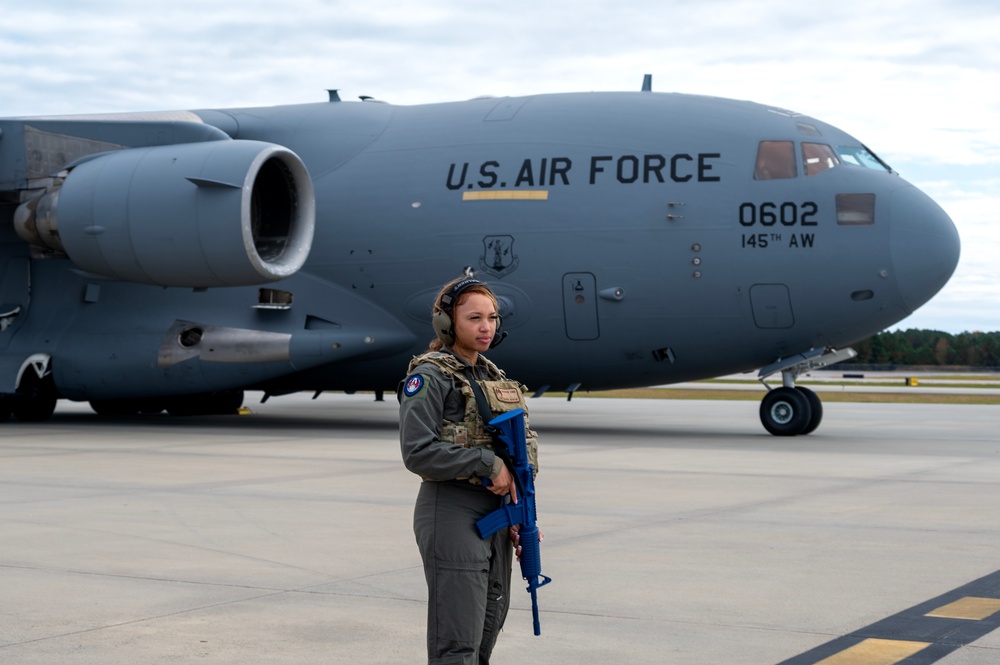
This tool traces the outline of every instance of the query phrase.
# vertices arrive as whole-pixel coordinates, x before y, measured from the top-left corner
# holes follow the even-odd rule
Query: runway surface
[[[542,570],[555,581],[539,590],[542,636],[532,636],[528,595],[515,579],[513,608],[493,659],[497,663],[657,664],[892,663],[994,664],[1000,660],[1000,597],[1000,407],[827,403],[821,429],[806,438],[772,438],[759,424],[756,402],[680,401],[542,398],[529,402],[541,445],[538,497],[543,532]],[[102,419],[83,405],[63,404],[49,422],[0,424],[0,662],[22,665],[137,663],[421,663],[424,657],[425,586],[410,523],[418,481],[399,462],[395,401],[375,403],[370,395],[309,397],[297,395],[249,405],[254,413],[238,417]]]

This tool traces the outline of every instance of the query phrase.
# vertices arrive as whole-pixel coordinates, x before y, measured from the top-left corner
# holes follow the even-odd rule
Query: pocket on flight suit
[[[481,565],[450,562],[438,562],[436,566],[436,579],[435,600],[437,629],[436,634],[439,643],[446,642],[469,649],[474,653],[478,651],[482,637],[487,605],[488,570]]]

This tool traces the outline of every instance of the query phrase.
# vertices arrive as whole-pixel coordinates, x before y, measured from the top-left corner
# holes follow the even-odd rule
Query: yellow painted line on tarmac
[[[965,597],[927,613],[925,616],[941,618],[978,621],[986,619],[1000,611],[1000,599],[994,598]]]
[[[909,665],[931,665],[1000,628],[1000,570],[992,573],[871,624],[846,633],[808,651],[782,661],[779,665],[895,665],[900,662]]]
[[[928,647],[932,643],[870,638],[825,659],[818,661],[816,665],[894,665]]]

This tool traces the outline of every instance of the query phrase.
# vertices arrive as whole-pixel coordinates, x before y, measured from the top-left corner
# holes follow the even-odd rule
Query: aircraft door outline
[[[598,339],[600,334],[598,317],[596,279],[592,273],[568,273],[563,276],[563,303],[567,338],[577,341],[588,341]]]

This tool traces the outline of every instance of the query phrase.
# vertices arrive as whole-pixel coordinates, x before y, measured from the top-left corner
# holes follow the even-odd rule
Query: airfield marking
[[[870,638],[818,662],[823,665],[892,665],[928,647],[931,643]]]
[[[1000,570],[991,574],[892,616],[829,642],[778,664],[780,665],[892,665],[905,661],[906,665],[928,665],[988,634],[1000,626]]]
[[[942,607],[925,615],[932,617],[973,620],[983,620],[1000,611],[1000,599],[986,598],[966,597]]]

